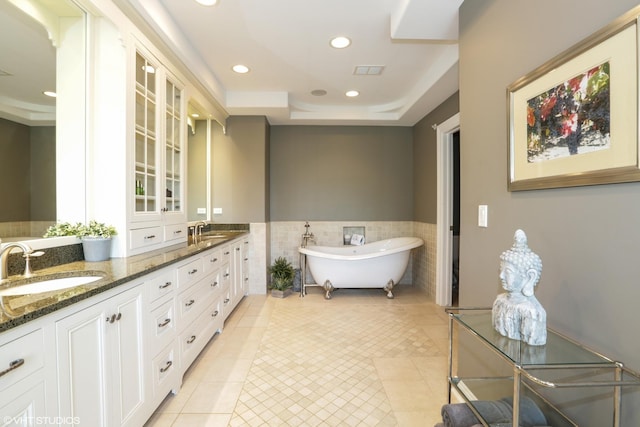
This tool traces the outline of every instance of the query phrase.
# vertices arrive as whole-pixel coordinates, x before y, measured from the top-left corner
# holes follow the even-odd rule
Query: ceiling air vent
[[[380,75],[384,69],[386,67],[382,65],[360,65],[355,67],[354,71],[354,75]]]

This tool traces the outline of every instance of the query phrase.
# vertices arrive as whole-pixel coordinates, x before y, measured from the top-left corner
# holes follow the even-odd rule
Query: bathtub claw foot
[[[389,280],[385,286],[384,286],[383,290],[387,292],[387,298],[389,299],[393,299],[394,297],[392,290],[394,288],[395,284],[393,280]]]
[[[323,287],[325,291],[325,299],[329,300],[330,299],[332,298],[331,292],[335,289],[329,280],[326,280],[323,285]]]

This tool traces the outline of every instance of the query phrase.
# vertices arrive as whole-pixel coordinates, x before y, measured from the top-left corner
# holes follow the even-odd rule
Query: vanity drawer
[[[180,330],[194,322],[199,318],[206,308],[206,303],[209,299],[210,291],[203,281],[202,281],[188,291],[180,294],[177,299],[178,308],[177,309],[179,330]]]
[[[165,241],[173,241],[186,240],[187,236],[186,227],[184,224],[176,224],[172,225],[168,225],[164,227],[164,237]]]
[[[176,383],[178,363],[177,354],[174,343],[161,351],[153,360],[151,364],[153,388],[153,401],[158,404],[165,398],[169,391],[176,387]]]
[[[175,271],[172,269],[162,273],[157,276],[145,281],[149,294],[150,301],[153,302],[177,289],[177,283]]]
[[[158,351],[166,346],[175,339],[177,326],[176,321],[174,299],[172,298],[151,312],[151,324],[149,328],[149,337],[150,353],[154,354]]]
[[[222,257],[220,249],[216,249],[208,252],[202,257],[203,265],[204,272],[207,273],[216,269],[222,264]]]
[[[163,242],[163,232],[162,227],[158,226],[152,227],[138,229],[134,229],[130,231],[130,242],[132,250],[138,249],[158,244]]]
[[[44,366],[44,339],[42,329],[38,329],[27,334],[8,342],[0,347],[0,391],[5,389],[26,377]]]
[[[193,284],[203,276],[203,268],[202,259],[199,257],[182,266],[177,269],[178,281],[178,286],[181,291],[183,291]]]

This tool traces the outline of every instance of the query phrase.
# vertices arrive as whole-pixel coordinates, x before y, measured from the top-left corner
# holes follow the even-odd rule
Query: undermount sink
[[[104,278],[104,275],[96,274],[91,274],[89,275],[70,276],[66,277],[50,278],[43,277],[43,280],[33,281],[27,283],[15,285],[5,289],[0,289],[0,297],[42,293],[47,292],[62,290],[91,283]]]

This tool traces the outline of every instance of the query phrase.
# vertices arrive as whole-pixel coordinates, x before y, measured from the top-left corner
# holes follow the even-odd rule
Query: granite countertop
[[[11,276],[7,279],[0,281],[0,291],[18,285],[49,279],[73,276],[99,275],[104,277],[87,284],[61,290],[22,295],[0,296],[0,333],[85,299],[121,285],[207,250],[224,244],[244,235],[248,235],[248,231],[226,231],[214,231],[203,234],[202,238],[193,243],[189,237],[189,243],[184,243],[134,256],[122,258],[112,258],[108,261],[98,262],[77,261],[35,271],[33,277],[25,278],[20,275]]]

